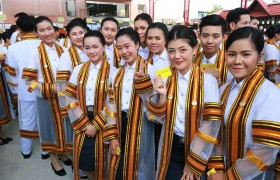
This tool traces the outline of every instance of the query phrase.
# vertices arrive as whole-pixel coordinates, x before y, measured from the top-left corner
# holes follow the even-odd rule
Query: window
[[[66,0],[66,4],[67,16],[75,17],[76,16],[75,1],[76,0]]]
[[[98,17],[104,17],[109,16],[123,18],[127,18],[129,17],[128,4],[114,3],[87,3],[87,8],[88,14],[89,16]]]

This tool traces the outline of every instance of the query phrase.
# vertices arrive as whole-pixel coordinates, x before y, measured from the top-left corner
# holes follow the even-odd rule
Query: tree
[[[224,8],[220,5],[214,4],[211,11],[208,12],[207,15],[214,13],[223,9]]]

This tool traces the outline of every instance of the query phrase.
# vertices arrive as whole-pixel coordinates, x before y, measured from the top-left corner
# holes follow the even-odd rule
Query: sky
[[[178,19],[178,22],[183,20],[184,2],[184,0],[156,0],[155,7],[155,18],[159,20],[162,19]],[[214,4],[221,5],[223,8],[228,10],[233,9],[237,7],[240,7],[241,1],[242,0],[190,0],[190,12],[189,17],[190,19],[198,17],[197,16],[198,11],[211,11],[212,8]],[[270,2],[273,0],[263,0],[266,2]]]

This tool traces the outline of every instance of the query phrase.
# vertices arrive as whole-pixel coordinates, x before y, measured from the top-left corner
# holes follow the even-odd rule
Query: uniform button
[[[126,101],[126,104],[128,104],[128,101]]]
[[[126,93],[129,93],[129,90],[126,90]]]
[[[127,79],[128,83],[130,80],[131,79]]]
[[[182,93],[181,96],[184,96]]]
[[[89,90],[92,91],[91,87]]]

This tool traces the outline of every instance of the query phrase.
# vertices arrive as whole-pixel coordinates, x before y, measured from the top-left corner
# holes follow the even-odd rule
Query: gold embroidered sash
[[[204,76],[202,72],[199,67],[193,64],[191,71],[186,99],[185,126],[185,150],[186,156],[189,152],[190,142],[192,141],[199,126],[202,114],[202,110],[204,101]],[[167,83],[167,96],[166,111],[165,128],[162,133],[164,133],[163,137],[163,141],[161,156],[158,169],[158,173],[157,180],[165,179],[166,174],[168,169],[170,158],[175,125],[176,117],[178,90],[178,82],[177,71],[175,70],[172,76],[168,78]]]
[[[244,154],[244,146],[246,135],[246,124],[248,116],[250,112],[251,106],[258,91],[261,86],[265,80],[263,75],[257,68],[252,74],[245,79],[243,84],[229,112],[226,123],[226,134],[225,132],[226,137],[227,163],[227,168],[230,168],[235,163],[238,158],[243,158]],[[222,103],[225,109],[232,84],[229,84],[222,95]]]
[[[138,164],[140,149],[140,141],[142,129],[142,103],[140,97],[136,94],[135,89],[133,84],[133,91],[131,95],[130,102],[130,109],[128,115],[127,127],[126,136],[126,142],[124,152],[124,158],[123,179],[132,180],[137,179],[138,175]],[[121,104],[122,90],[124,74],[125,70],[125,66],[123,66],[118,72],[115,79],[114,83],[115,101],[117,106],[118,114],[118,120],[117,127],[120,133],[121,131],[121,125],[122,121],[121,112]],[[110,175],[109,179],[115,179],[115,176],[119,160],[120,157],[113,157],[111,161],[110,170]],[[145,61],[138,55],[136,62],[136,71],[140,70],[139,69],[140,61]],[[144,69],[144,72],[147,73],[147,65]]]
[[[35,33],[27,33],[23,36],[22,36],[21,40],[34,39],[39,39]]]
[[[105,105],[106,94],[108,87],[108,83],[110,70],[110,66],[105,56],[102,61],[101,67],[97,74],[97,78],[95,87],[94,108],[94,114],[95,116],[93,120],[90,120],[95,126],[99,131],[96,135],[95,150],[95,179],[105,179],[105,157],[103,139],[102,131],[106,123],[106,119],[101,113]],[[86,96],[86,87],[90,69],[91,61],[89,61],[84,64],[80,70],[78,77],[78,83],[77,90],[76,94],[81,108],[84,113],[85,117],[87,117],[86,100],[85,102]],[[79,158],[85,135],[84,133],[80,131],[81,133],[75,133],[74,154],[74,180],[79,179]],[[83,126],[89,123],[87,118],[85,118],[75,124],[79,124]],[[86,122],[80,122],[85,121]]]
[[[55,83],[55,79],[54,79],[51,65],[43,42],[39,45],[38,49],[40,58],[40,64],[44,81],[44,83],[42,83],[42,93],[43,97],[48,99],[52,112],[54,123],[56,127],[56,139],[57,143],[56,145],[52,144],[42,144],[42,148],[43,150],[61,152],[65,152],[66,148],[65,143],[65,138],[64,129],[59,106],[57,93],[56,95],[53,87]],[[59,57],[63,53],[63,49],[58,45],[55,42],[54,45]]]
[[[115,44],[113,45],[114,49],[114,65],[117,69],[118,68],[120,67],[120,63],[121,59],[116,45]]]
[[[72,64],[72,69],[78,65],[82,63],[81,59],[76,47],[72,46],[70,46],[68,50],[71,58]]]

